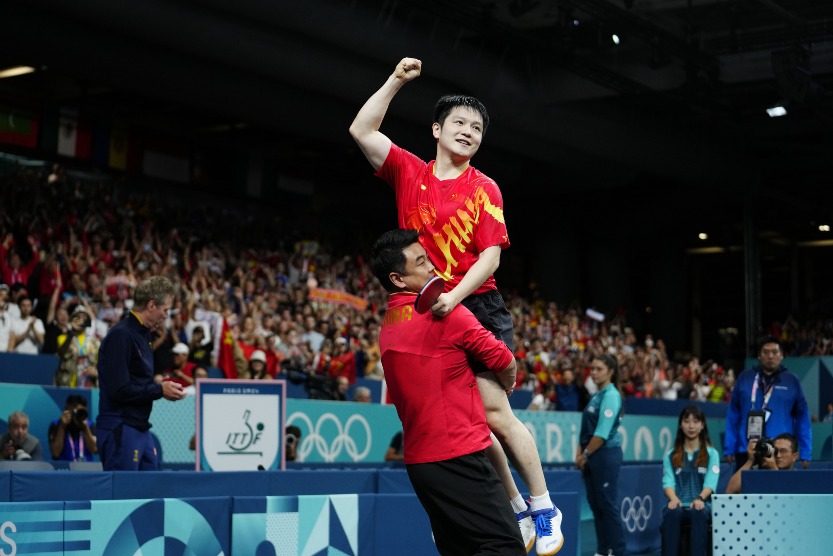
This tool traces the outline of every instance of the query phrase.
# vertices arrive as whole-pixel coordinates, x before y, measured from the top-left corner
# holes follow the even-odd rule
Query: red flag
[[[222,327],[221,338],[218,356],[217,365],[224,373],[226,377],[231,379],[238,378],[237,368],[235,364],[233,344],[234,340],[231,336],[230,329],[224,317]]]

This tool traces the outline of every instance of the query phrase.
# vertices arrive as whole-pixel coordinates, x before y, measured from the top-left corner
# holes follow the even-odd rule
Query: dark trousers
[[[407,472],[416,494],[429,517],[438,551],[444,556],[503,555],[526,556],[518,524],[502,485],[483,451],[444,461],[406,465]]]
[[[587,461],[584,471],[583,476],[588,502],[593,514],[597,541],[597,553],[606,554],[612,549],[614,556],[620,556],[624,554],[625,546],[618,495],[618,479],[623,457],[621,447],[603,448],[595,452]]]
[[[707,550],[708,527],[711,517],[711,512],[708,506],[701,510],[695,510],[687,508],[678,508],[668,511],[667,506],[663,511],[663,520],[661,525],[662,545],[662,556],[677,556],[680,552],[679,547],[681,531],[684,523],[690,523],[690,545],[689,556],[706,556]]]
[[[158,458],[152,436],[150,431],[141,431],[123,423],[112,430],[98,428],[96,432],[97,436],[97,443],[102,466],[104,471],[119,470],[141,471],[146,470],[158,470]]]

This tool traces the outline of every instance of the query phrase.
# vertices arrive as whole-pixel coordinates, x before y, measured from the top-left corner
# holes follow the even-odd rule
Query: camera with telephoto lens
[[[764,459],[773,457],[776,452],[772,438],[760,438],[755,446],[754,455],[754,464],[759,467],[762,465]]]
[[[72,415],[74,420],[79,423],[82,423],[86,421],[88,417],[88,412],[86,408],[81,407],[72,411]]]

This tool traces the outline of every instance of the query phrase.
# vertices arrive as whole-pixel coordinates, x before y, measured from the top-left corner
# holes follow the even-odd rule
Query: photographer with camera
[[[791,470],[799,457],[797,437],[788,433],[782,433],[773,440],[768,438],[757,439],[753,438],[749,440],[747,451],[748,459],[743,465],[731,478],[726,488],[726,494],[741,494],[741,475],[743,471],[754,469],[783,470]]]
[[[735,464],[735,471],[744,465],[746,458],[744,443],[751,438],[764,436],[762,429],[764,425],[768,436],[775,437],[783,433],[790,433],[798,439],[800,459],[806,469],[812,456],[812,433],[809,408],[799,378],[782,366],[783,354],[779,339],[767,336],[759,343],[759,363],[743,371],[739,376],[732,392],[725,423],[724,454],[728,462]]]
[[[285,427],[285,456],[286,461],[295,461],[297,458],[297,453],[301,438],[302,435],[301,430],[298,426],[290,425]]]
[[[29,418],[27,414],[22,411],[13,411],[8,418],[8,431],[0,437],[0,445],[3,449],[0,452],[0,458],[8,460],[26,460],[43,461],[43,453],[41,444],[38,438],[28,433],[29,423]]]
[[[53,460],[60,461],[93,461],[93,457],[97,452],[97,443],[93,425],[89,420],[89,416],[87,400],[82,395],[69,395],[66,399],[64,409],[60,418],[51,423],[48,434],[50,450]]]

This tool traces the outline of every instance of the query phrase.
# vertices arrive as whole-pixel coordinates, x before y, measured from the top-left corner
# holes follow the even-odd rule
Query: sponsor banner
[[[272,470],[285,468],[285,453],[283,444],[286,395],[286,381],[206,379],[197,382],[196,405],[196,434],[197,470],[219,471]]]
[[[308,297],[310,301],[315,301],[340,305],[346,305],[358,310],[363,310],[367,308],[368,302],[366,299],[341,291],[321,288],[312,288],[309,293]]]

